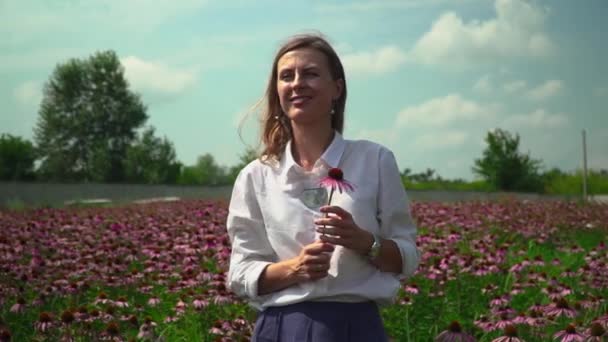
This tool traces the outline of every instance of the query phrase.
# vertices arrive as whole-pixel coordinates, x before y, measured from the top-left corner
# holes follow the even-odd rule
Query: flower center
[[[328,173],[328,176],[335,180],[341,181],[342,179],[343,181],[343,173],[341,169],[337,168],[331,168]]]

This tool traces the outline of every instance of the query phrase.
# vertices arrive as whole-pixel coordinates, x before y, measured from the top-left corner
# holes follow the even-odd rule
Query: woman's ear
[[[343,92],[344,84],[344,80],[342,79],[338,79],[335,81],[336,89],[336,96],[332,99],[335,101],[339,98],[340,98]]]

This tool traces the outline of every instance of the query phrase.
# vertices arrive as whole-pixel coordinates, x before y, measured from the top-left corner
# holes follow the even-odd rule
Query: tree
[[[0,180],[9,180],[13,181],[22,180],[30,180],[34,179],[34,163],[36,159],[36,155],[34,147],[30,141],[8,134],[3,133],[0,137]]]
[[[173,144],[165,137],[162,139],[154,135],[155,131],[154,127],[148,127],[128,149],[125,164],[126,179],[131,182],[154,184],[172,184],[176,183],[181,171],[181,164],[176,159],[176,153]]]
[[[147,119],[146,109],[138,95],[130,91],[124,75],[124,70],[115,52],[111,51],[98,52],[86,59],[72,59],[65,63],[57,65],[45,86],[37,124],[35,131],[35,141],[41,157],[40,171],[45,179],[80,181],[121,181],[125,179],[124,166],[127,149],[136,136],[136,129],[145,123]]]
[[[226,172],[225,168],[218,165],[214,158],[211,154],[207,153],[206,154],[199,156],[195,165],[193,166],[188,166],[184,167],[180,176],[179,180],[179,184],[213,185],[222,185],[226,184]]]
[[[239,161],[236,166],[231,167],[228,173],[228,183],[233,184],[237,177],[240,171],[246,166],[253,161],[258,158],[258,152],[253,147],[247,147],[239,157]]]
[[[488,144],[483,152],[483,157],[479,159],[475,159],[475,164],[472,169],[474,173],[480,176],[497,189],[505,191],[542,191],[542,183],[539,174],[539,169],[542,161],[533,159],[527,154],[523,154],[518,151],[519,147],[520,138],[518,134],[514,136],[506,130],[497,129],[488,133],[484,141]]]

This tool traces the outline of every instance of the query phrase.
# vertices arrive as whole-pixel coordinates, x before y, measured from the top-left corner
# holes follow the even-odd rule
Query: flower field
[[[225,226],[227,207],[225,203],[202,201],[177,202],[104,208],[46,209],[20,211],[0,211],[0,341],[96,341],[100,340],[201,341],[232,341],[249,340],[255,313],[225,288],[225,274],[230,254],[230,245]],[[387,331],[396,341],[458,341],[517,341],[513,334],[526,341],[605,341],[608,324],[608,205],[555,202],[502,202],[430,203],[412,203],[412,212],[419,226],[418,244],[423,256],[419,271],[403,287],[397,302],[382,311]]]

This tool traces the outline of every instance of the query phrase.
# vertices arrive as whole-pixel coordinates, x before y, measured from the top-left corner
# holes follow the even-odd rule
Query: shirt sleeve
[[[258,296],[258,279],[266,267],[277,260],[276,255],[268,240],[262,214],[258,202],[251,172],[244,172],[245,168],[238,176],[235,182],[229,206],[229,211],[227,221],[227,229],[232,247],[227,283],[228,287],[238,295],[242,297],[249,297],[251,305],[258,306],[271,295]]]
[[[384,149],[380,153],[379,168],[380,166],[379,177],[378,212],[377,217],[380,224],[380,234],[382,238],[393,240],[398,246],[402,259],[402,271],[399,276],[401,279],[411,277],[414,273],[419,265],[420,255],[416,243],[417,229],[412,218],[407,197],[395,158],[391,151]]]

